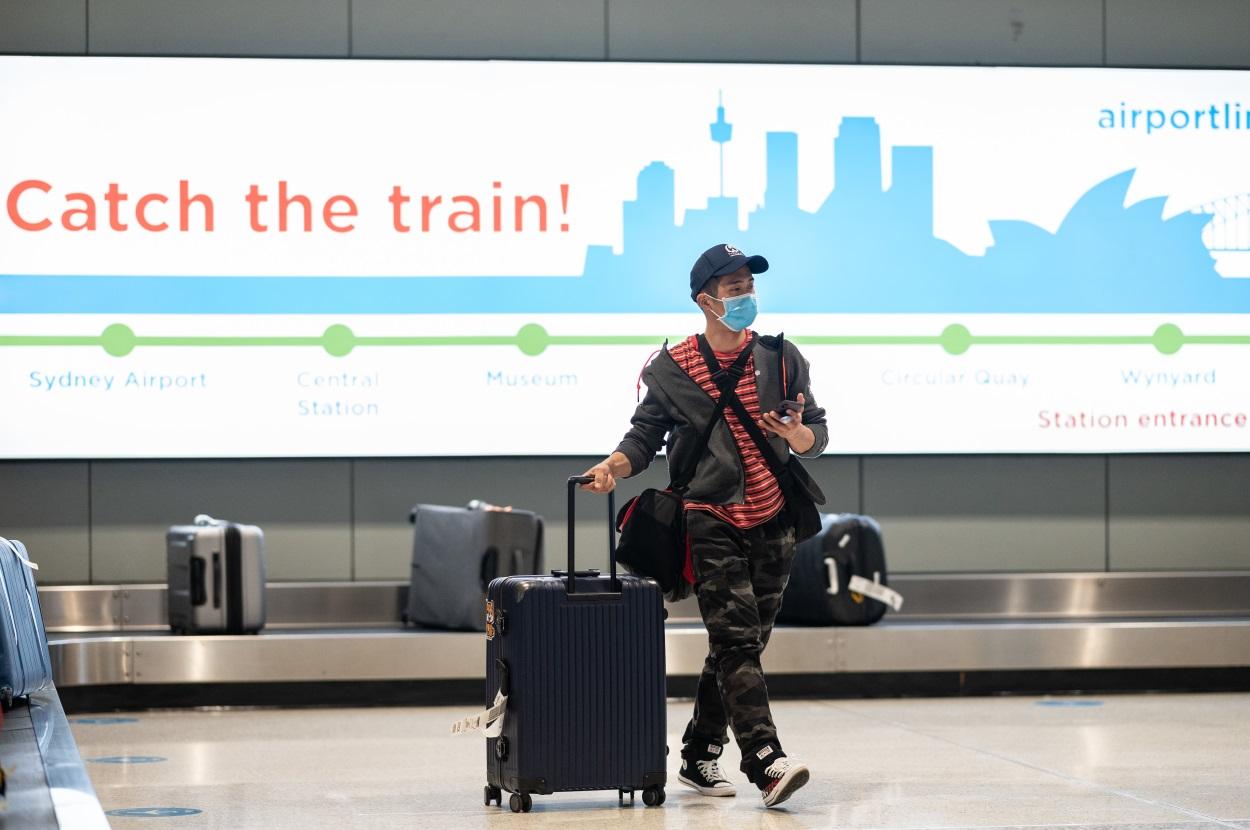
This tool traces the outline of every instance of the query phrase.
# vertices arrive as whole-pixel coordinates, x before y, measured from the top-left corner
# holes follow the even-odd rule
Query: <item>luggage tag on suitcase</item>
[[[859,575],[855,575],[850,578],[848,588],[854,594],[859,594],[876,600],[885,604],[897,612],[903,606],[903,597],[896,591],[874,581],[870,581]]]
[[[492,704],[487,710],[461,719],[451,725],[451,734],[455,735],[481,731],[486,739],[497,738],[502,734],[511,687],[507,662],[499,658],[496,662],[501,676],[501,682]]]
[[[502,733],[506,712],[508,697],[498,691],[493,704],[489,709],[474,715],[463,718],[453,723],[451,727],[451,734],[454,735],[482,731],[485,738],[498,738]]]
[[[902,596],[896,591],[879,583],[879,575],[875,574],[875,579],[870,581],[859,575],[852,575],[848,584],[848,588],[856,602],[861,602],[863,597],[868,597],[883,603],[896,611],[900,611],[904,601]],[[837,567],[837,561],[832,557],[825,557],[824,562],[828,572],[829,586],[825,592],[834,597],[839,593],[840,583]],[[844,534],[838,544],[838,548],[845,548],[849,542],[849,534]]]

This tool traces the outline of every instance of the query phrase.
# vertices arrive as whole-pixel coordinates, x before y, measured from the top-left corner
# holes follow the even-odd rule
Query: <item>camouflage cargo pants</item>
[[[776,519],[744,532],[705,511],[691,510],[686,514],[699,607],[709,635],[709,653],[699,680],[694,713],[682,740],[725,744],[727,727],[731,726],[744,757],[768,743],[780,747],[770,709],[760,657],[769,639],[791,569],[795,544],[793,528]]]

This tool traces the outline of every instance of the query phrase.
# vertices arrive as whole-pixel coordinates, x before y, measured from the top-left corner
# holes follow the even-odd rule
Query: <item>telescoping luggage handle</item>
[[[594,482],[594,476],[570,476],[567,483],[568,503],[567,517],[568,535],[568,555],[567,594],[576,594],[574,530],[575,490],[580,485]],[[615,513],[613,492],[608,492],[607,497],[608,523],[607,521],[611,587],[612,592],[620,592],[620,586],[617,574],[616,547],[616,537],[613,522]]]

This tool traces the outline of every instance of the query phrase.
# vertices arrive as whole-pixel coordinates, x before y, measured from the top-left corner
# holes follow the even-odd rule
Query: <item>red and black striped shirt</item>
[[[740,422],[735,413],[726,407],[724,414],[742,459],[745,475],[744,503],[723,505],[686,501],[685,508],[709,511],[738,528],[745,529],[764,523],[778,514],[785,503],[780,487],[756,445]],[[704,359],[700,354],[696,336],[691,336],[670,350],[670,357],[716,401],[719,393]],[[761,418],[753,355],[747,362],[743,375],[736,388],[737,396],[751,417],[757,421]],[[749,333],[742,347],[730,353],[714,352],[722,367],[729,367],[754,340]]]

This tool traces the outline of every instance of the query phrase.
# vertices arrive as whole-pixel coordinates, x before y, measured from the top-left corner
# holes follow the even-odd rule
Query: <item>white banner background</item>
[[[1098,125],[1104,107],[1183,109],[1250,100],[1248,73],[1116,70],[447,62],[0,58],[0,181],[8,210],[0,218],[0,394],[5,401],[0,457],[21,458],[603,454],[628,427],[639,369],[661,339],[701,329],[699,314],[613,312],[640,290],[625,282],[604,291],[602,313],[418,313],[156,313],[40,311],[67,301],[51,287],[40,296],[39,277],[580,277],[589,245],[623,251],[622,205],[638,197],[638,172],[659,159],[674,172],[674,224],[721,192],[719,155],[708,134],[720,99],[735,132],[724,148],[724,194],[735,197],[738,229],[766,199],[766,133],[798,133],[798,208],[817,212],[835,185],[833,144],[845,117],[872,116],[881,130],[882,188],[892,187],[891,147],[933,147],[933,236],[976,258],[993,245],[992,220],[1020,220],[1054,233],[1082,194],[1111,175],[1136,169],[1125,204],[1162,196],[1164,219],[1250,189],[1250,116],[1244,130],[1109,130]],[[1250,343],[1187,344],[1174,355],[1135,345],[987,345],[950,355],[940,345],[807,344],[816,400],[829,411],[831,453],[1236,451],[1250,449]],[[1192,335],[1247,338],[1250,314],[1224,313],[797,313],[770,308],[770,291],[787,279],[786,251],[763,250],[776,267],[760,279],[762,315],[754,328],[802,339],[835,336],[936,336],[953,323],[982,335],[1150,336],[1165,323]],[[98,347],[35,343],[22,336],[93,337],[118,323],[142,337],[319,337],[330,325],[348,325],[357,336],[514,336],[524,325],[539,324],[552,336],[654,336],[655,345],[551,345],[536,356],[509,345],[359,346],[340,358],[317,346],[142,345],[117,358]],[[214,201],[215,230],[152,233],[137,227],[132,208],[147,191],[176,197],[181,179]],[[451,195],[472,194],[487,207],[496,190],[506,198],[503,230],[454,234],[446,225]],[[396,233],[388,196],[396,184],[414,199],[405,217],[415,227],[422,193],[445,196],[429,232]],[[314,231],[276,231],[277,181],[313,200]],[[548,232],[511,230],[508,197],[538,193],[548,200]],[[70,192],[90,194],[99,206],[97,230],[72,232],[59,225]],[[335,194],[349,195],[360,209],[350,233],[329,232],[321,222],[321,203]],[[244,195],[253,183],[268,193],[264,233],[251,230]],[[121,208],[126,231],[110,230],[103,195],[113,181],[130,196]],[[710,238],[670,264],[672,293],[685,292],[685,271]],[[1154,425],[1171,412],[1216,417],[1217,426]],[[173,379],[170,389],[124,384],[131,375]],[[176,204],[152,206],[152,216],[176,224]],[[12,189],[32,178],[51,184],[52,193]],[[51,219],[46,231],[22,230],[12,211],[27,221]],[[558,208],[561,183],[569,185],[568,210]]]

